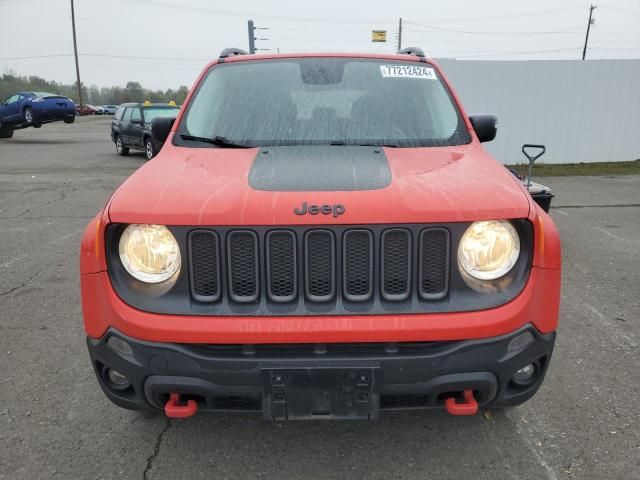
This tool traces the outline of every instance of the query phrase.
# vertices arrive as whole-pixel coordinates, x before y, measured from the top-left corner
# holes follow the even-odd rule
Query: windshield
[[[171,107],[157,106],[159,107],[147,107],[143,108],[145,122],[149,123],[157,117],[168,117],[175,118],[179,112],[179,108]]]
[[[60,96],[58,95],[53,93],[43,92],[32,92],[35,97],[49,97]]]
[[[389,145],[402,147],[455,145],[469,143],[470,136],[448,90],[434,68],[426,63],[344,58],[306,58],[229,63],[216,66],[209,71],[199,86],[178,129],[177,144],[191,144],[198,141],[192,137],[219,138],[235,144],[249,146],[334,144],[339,145]]]

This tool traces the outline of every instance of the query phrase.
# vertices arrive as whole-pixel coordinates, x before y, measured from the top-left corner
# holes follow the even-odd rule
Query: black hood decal
[[[382,189],[390,185],[392,176],[383,148],[367,146],[338,146],[320,145],[318,146],[285,146],[262,148],[255,159],[249,173],[249,184],[253,189],[268,191],[349,191]]]

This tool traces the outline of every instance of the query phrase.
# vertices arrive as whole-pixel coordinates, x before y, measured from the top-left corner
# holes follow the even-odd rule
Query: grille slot
[[[312,230],[305,235],[305,292],[308,300],[318,302],[323,302],[331,300],[335,294],[335,268],[336,260],[334,234],[328,230]]]
[[[446,296],[448,291],[449,278],[450,248],[449,231],[442,228],[424,229],[420,234],[419,269],[419,295],[426,300],[435,300],[440,299]]]
[[[230,232],[227,237],[227,246],[229,270],[229,294],[232,300],[237,302],[244,303],[252,302],[258,299],[259,295],[258,254],[258,244],[257,235],[251,231],[241,231],[240,230]]]
[[[219,300],[221,295],[220,274],[220,261],[219,240],[216,232],[206,231],[193,231],[189,236],[189,255],[191,266],[190,272],[191,278],[192,295],[195,300],[205,302],[214,302]]]
[[[289,302],[294,300],[297,295],[297,271],[296,238],[293,232],[284,230],[270,231],[267,235],[266,247],[268,296],[273,302]]]
[[[411,242],[410,231],[403,229],[391,229],[383,232],[382,237],[382,257],[381,261],[382,291],[382,295],[385,300],[394,301],[401,301],[407,299],[410,293],[411,275]]]
[[[373,291],[373,238],[371,232],[367,230],[349,230],[344,233],[343,242],[343,285],[345,298],[351,301],[366,301],[371,298]]]

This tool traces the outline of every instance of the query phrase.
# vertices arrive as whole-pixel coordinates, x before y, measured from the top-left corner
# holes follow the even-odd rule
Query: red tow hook
[[[473,390],[464,390],[464,403],[457,403],[455,398],[451,397],[446,399],[445,406],[448,413],[452,415],[464,416],[475,415],[478,411],[478,405],[473,395]]]
[[[170,397],[164,407],[166,415],[171,418],[187,418],[192,416],[196,413],[197,409],[197,405],[196,401],[189,399],[185,405],[179,405],[179,399],[180,395],[176,392],[172,392],[174,393],[170,393]]]

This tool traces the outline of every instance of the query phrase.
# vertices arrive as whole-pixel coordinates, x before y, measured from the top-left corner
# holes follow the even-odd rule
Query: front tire
[[[129,154],[129,148],[124,146],[120,135],[116,135],[115,140],[116,150],[119,156],[128,156]]]
[[[26,107],[24,111],[24,118],[26,123],[30,125],[34,125],[34,118],[33,111],[31,107]]]
[[[147,159],[147,160],[151,160],[156,154],[156,152],[152,142],[151,138],[147,137],[145,140],[145,155]]]
[[[0,128],[0,138],[8,139],[13,137],[14,131],[9,129],[4,129]]]
[[[66,118],[62,121],[67,124],[71,124],[75,122],[75,116],[71,116]]]

